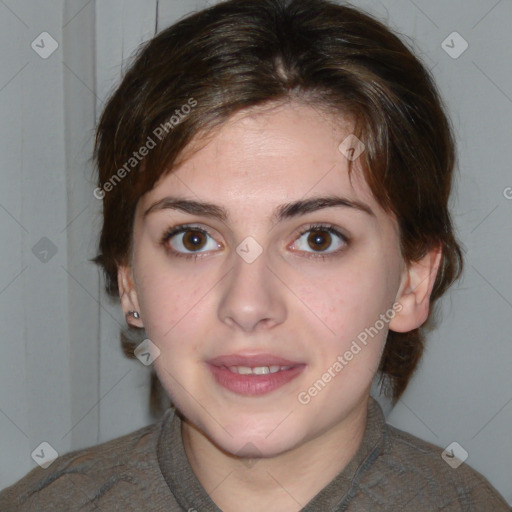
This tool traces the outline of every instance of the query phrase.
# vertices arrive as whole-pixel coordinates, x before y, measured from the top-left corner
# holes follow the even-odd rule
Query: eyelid
[[[163,242],[168,240],[177,234],[188,231],[197,231],[205,233],[210,237],[214,238],[213,234],[208,229],[201,226],[197,224],[178,224],[180,225],[173,226],[167,229],[162,236],[161,242]]]
[[[297,235],[295,235],[298,239],[307,232],[316,230],[321,231],[326,231],[338,235],[346,242],[350,241],[348,235],[344,234],[341,229],[334,225],[329,223],[325,223],[319,222],[321,223],[312,223],[303,228],[300,228]]]

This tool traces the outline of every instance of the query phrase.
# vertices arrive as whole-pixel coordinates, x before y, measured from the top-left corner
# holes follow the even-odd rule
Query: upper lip
[[[236,366],[254,367],[269,366],[295,366],[305,364],[271,354],[265,353],[251,355],[237,354],[222,355],[209,360],[208,363],[215,366],[223,366],[227,367]]]

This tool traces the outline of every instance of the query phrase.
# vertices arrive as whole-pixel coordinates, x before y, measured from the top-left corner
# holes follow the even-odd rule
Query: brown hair
[[[117,296],[117,265],[129,261],[134,213],[138,199],[153,187],[160,177],[177,166],[191,142],[219,126],[239,111],[271,102],[297,100],[344,115],[350,114],[356,122],[356,133],[366,146],[362,159],[365,178],[379,204],[398,220],[403,258],[407,261],[417,261],[433,247],[442,246],[442,260],[431,297],[432,306],[460,274],[463,262],[461,251],[454,235],[448,206],[455,156],[453,135],[431,75],[406,46],[379,21],[353,8],[336,4],[328,0],[229,0],[189,16],[160,33],[140,49],[134,61],[106,106],[97,129],[95,155],[99,171],[98,188],[95,195],[103,198],[103,227],[96,262],[104,268],[107,292]],[[386,390],[397,400],[404,390],[422,355],[425,325],[406,334],[389,331],[380,367]]]

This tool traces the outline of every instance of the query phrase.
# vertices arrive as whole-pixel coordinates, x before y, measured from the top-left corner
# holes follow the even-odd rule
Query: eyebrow
[[[344,207],[365,213],[375,218],[375,214],[369,206],[362,202],[338,196],[325,196],[306,199],[284,204],[276,208],[272,216],[272,220],[278,222],[303,215],[326,208],[339,207]],[[211,203],[173,197],[166,197],[151,205],[144,213],[144,217],[151,213],[167,209],[177,210],[189,214],[214,218],[226,223],[230,216],[228,212],[224,207]]]

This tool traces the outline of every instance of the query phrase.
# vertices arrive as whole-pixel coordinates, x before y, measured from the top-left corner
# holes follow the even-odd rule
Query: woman
[[[432,306],[460,274],[462,259],[447,207],[454,164],[454,145],[450,127],[434,84],[425,68],[386,27],[359,11],[322,0],[230,0],[183,19],[145,45],[106,107],[97,130],[96,149],[99,178],[95,195],[102,198],[104,221],[97,261],[105,271],[108,292],[119,297],[129,326],[145,329],[147,337],[139,352],[154,368],[173,405],[160,422],[113,441],[61,457],[47,470],[37,469],[0,495],[1,510],[196,510],[357,511],[508,510],[507,504],[482,476],[464,464],[454,469],[441,459],[441,449],[387,425],[379,405],[368,395],[377,372],[395,402],[402,394],[422,354],[424,329],[431,317]]]

